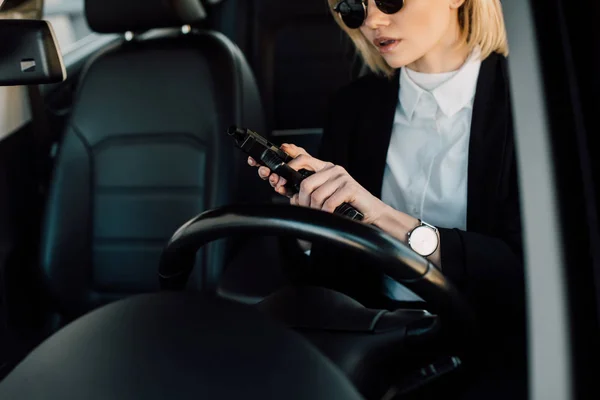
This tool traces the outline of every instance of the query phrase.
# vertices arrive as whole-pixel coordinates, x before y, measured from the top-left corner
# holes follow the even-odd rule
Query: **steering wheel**
[[[234,205],[215,209],[204,212],[183,225],[172,237],[163,252],[159,268],[160,285],[162,290],[179,291],[184,289],[194,266],[195,256],[198,250],[210,242],[234,235],[286,235],[310,241],[319,241],[359,253],[371,259],[372,265],[388,276],[412,290],[427,302],[429,311],[438,314],[443,320],[460,326],[462,330],[468,332],[474,330],[474,321],[471,309],[455,287],[431,262],[415,253],[406,245],[384,232],[374,227],[339,216],[312,209],[285,205]]]
[[[418,334],[425,327],[419,324],[411,326],[403,322],[416,320],[409,309],[389,313],[363,309],[375,315],[372,323],[381,329],[370,329],[358,333],[346,330],[337,335],[329,325],[316,342],[283,328],[261,312],[251,307],[216,297],[187,292],[144,295],[114,303],[88,314],[64,328],[32,352],[0,385],[0,398],[21,397],[31,399],[71,397],[95,399],[108,398],[164,398],[175,393],[182,399],[202,395],[227,399],[277,397],[296,399],[362,398],[357,390],[367,398],[382,398],[381,376],[397,374],[394,368],[406,361],[402,352],[410,348],[422,349],[431,346],[430,336]],[[182,291],[193,268],[196,251],[209,242],[235,234],[292,235],[306,240],[323,241],[369,256],[381,271],[416,292],[443,321],[452,320],[467,332],[473,321],[469,307],[451,283],[431,263],[417,255],[405,245],[378,229],[334,215],[310,209],[286,206],[229,206],[203,213],[182,226],[173,236],[163,253],[160,266],[161,287],[169,291]],[[324,296],[320,292],[316,303],[334,303],[333,312],[342,315],[346,321],[357,321],[334,293]],[[338,350],[349,355],[352,362],[358,366],[358,374],[350,373],[331,356]],[[411,330],[425,342],[403,342]],[[317,345],[328,341],[336,346],[329,354]],[[390,368],[381,364],[381,358],[392,358]],[[31,376],[45,378],[31,386]],[[273,303],[280,304],[281,297],[276,296]],[[305,309],[307,304],[301,303],[299,309]]]

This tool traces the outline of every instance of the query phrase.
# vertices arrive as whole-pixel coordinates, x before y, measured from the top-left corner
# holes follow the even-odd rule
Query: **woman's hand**
[[[287,164],[295,170],[307,169],[316,173],[304,179],[300,186],[300,192],[292,197],[290,201],[292,205],[304,206],[329,212],[333,212],[337,207],[344,203],[348,203],[364,214],[363,222],[369,224],[375,224],[387,209],[387,205],[371,194],[353,179],[344,168],[318,159],[311,156],[302,148],[289,144],[281,145],[283,151],[295,158]],[[262,179],[268,179],[272,187],[280,194],[285,194],[284,185],[287,183],[285,179],[271,173],[267,167],[259,167],[259,174]],[[249,159],[249,165],[256,165],[255,160]]]
[[[283,186],[286,182],[285,179],[281,178],[276,174],[272,174],[269,168],[264,166],[260,166],[252,157],[248,157],[248,165],[258,167],[258,174],[260,178],[264,180],[268,180],[272,187],[274,187],[277,192],[282,195],[287,194]],[[308,154],[303,148],[293,145],[287,144],[283,144],[280,146],[281,150],[282,150],[292,157],[296,157],[301,154]],[[276,185],[281,180],[284,182],[283,185]]]
[[[364,214],[363,222],[374,225],[405,243],[409,232],[420,224],[419,220],[402,212],[398,211],[387,205],[370,193],[353,179],[344,168],[318,159],[311,156],[302,148],[289,144],[285,144],[280,147],[288,154],[295,158],[287,164],[297,170],[304,169],[315,171],[313,175],[303,180],[301,184],[301,190],[290,199],[291,204],[318,209],[332,213],[341,203],[348,203]],[[285,188],[286,180],[274,174],[266,167],[261,166],[258,171],[261,178],[267,180],[278,193],[285,194]],[[438,250],[428,259],[441,268],[441,259],[440,246]],[[247,162],[254,167],[259,165],[250,157]]]

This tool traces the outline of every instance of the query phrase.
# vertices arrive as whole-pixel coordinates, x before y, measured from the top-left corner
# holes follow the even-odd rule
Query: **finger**
[[[251,157],[248,157],[248,161],[247,161],[250,166],[256,166],[258,165],[255,160]]]
[[[279,176],[276,174],[271,174],[269,177],[269,182],[272,187],[275,188],[279,180]]]
[[[306,207],[311,207],[311,197],[314,191],[315,191],[326,182],[330,180],[336,180],[348,174],[340,167],[331,165],[309,177],[303,180],[300,185],[299,204]]]
[[[260,168],[259,166],[258,173],[259,175],[263,180],[267,180],[268,178],[271,174],[271,172],[269,168],[262,166]]]
[[[278,190],[284,186],[287,182],[287,180],[285,178],[281,177],[279,177],[279,179],[276,185],[276,190]]]
[[[292,144],[283,143],[280,147],[283,151],[292,157],[296,157],[302,154],[307,155],[308,155],[307,151],[303,148]]]
[[[308,170],[317,172],[327,168],[333,167],[333,163],[326,162],[313,157],[307,154],[300,154],[288,163],[290,167],[296,170],[306,169]]]
[[[353,203],[355,200],[355,192],[354,188],[350,185],[345,185],[340,188],[334,193],[324,202],[322,210],[327,212],[334,213],[335,209],[344,203]]]
[[[289,196],[285,187],[276,187],[275,190],[278,194],[289,197]]]
[[[298,194],[294,194],[290,199],[290,204],[294,206],[298,206]]]
[[[331,179],[326,182],[315,190],[312,193],[310,197],[310,203],[309,207],[318,210],[322,210],[325,203],[334,193],[343,189],[347,182],[343,176],[339,176],[341,177]]]

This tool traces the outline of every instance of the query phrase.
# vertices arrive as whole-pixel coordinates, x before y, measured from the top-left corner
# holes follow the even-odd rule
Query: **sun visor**
[[[52,27],[48,22],[40,20],[16,20],[0,19],[0,46],[0,86],[27,85],[42,84],[62,82],[66,77],[66,72]]]

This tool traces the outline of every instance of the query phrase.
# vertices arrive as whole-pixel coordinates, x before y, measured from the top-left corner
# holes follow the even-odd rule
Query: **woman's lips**
[[[374,38],[373,42],[380,52],[381,53],[388,53],[394,50],[400,42],[400,39],[396,39],[385,37],[379,37],[375,39]]]

